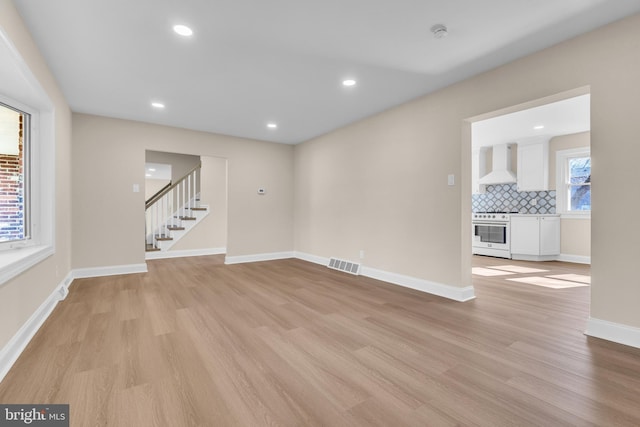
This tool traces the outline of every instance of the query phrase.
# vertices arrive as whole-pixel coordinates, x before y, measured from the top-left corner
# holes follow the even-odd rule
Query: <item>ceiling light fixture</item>
[[[447,36],[448,32],[447,27],[441,24],[435,24],[431,29],[431,31],[436,39],[441,39]]]
[[[149,174],[145,174],[146,177],[150,177],[153,175]]]
[[[150,172],[154,172],[157,170],[154,168],[148,168],[148,171]]]
[[[165,106],[163,103],[159,102],[153,102],[152,101],[151,106],[158,109],[162,109],[166,107]]]
[[[183,25],[175,25],[173,28],[174,32],[182,36],[188,37],[193,35],[193,30],[187,26]]]
[[[277,128],[277,124],[275,123],[269,123],[268,122],[267,127],[271,129],[275,129]]]
[[[347,79],[342,82],[343,86],[347,87],[351,87],[356,85],[356,80],[352,79]]]
[[[543,125],[537,125],[536,127],[535,125],[533,129],[535,130],[539,130],[544,129],[545,126]]]

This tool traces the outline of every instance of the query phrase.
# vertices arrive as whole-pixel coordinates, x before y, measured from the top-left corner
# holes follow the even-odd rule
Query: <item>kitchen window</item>
[[[591,208],[591,161],[589,148],[574,149],[558,151],[556,156],[557,174],[556,196],[557,198],[557,210],[563,217],[584,218],[590,218]]]

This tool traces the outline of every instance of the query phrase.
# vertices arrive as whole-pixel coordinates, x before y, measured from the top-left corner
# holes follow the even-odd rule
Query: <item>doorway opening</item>
[[[472,272],[471,281],[474,285],[489,281],[507,286],[528,286],[532,289],[549,289],[588,288],[590,281],[591,185],[590,138],[590,100],[589,87],[573,91],[486,114],[469,120],[471,147],[471,174],[470,209]]]
[[[214,255],[226,253],[227,237],[227,162],[225,158],[153,151],[148,149],[145,153],[145,230],[146,259],[168,258],[181,256]]]

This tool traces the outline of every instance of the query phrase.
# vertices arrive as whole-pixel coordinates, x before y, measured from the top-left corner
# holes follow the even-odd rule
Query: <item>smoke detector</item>
[[[436,39],[441,39],[447,36],[448,32],[447,27],[441,24],[436,24],[438,25],[434,25],[431,29],[431,31]]]

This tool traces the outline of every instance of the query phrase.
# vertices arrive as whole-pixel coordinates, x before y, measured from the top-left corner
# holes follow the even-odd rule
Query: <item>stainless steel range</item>
[[[506,212],[477,212],[472,214],[472,234],[473,238],[472,245],[472,254],[485,255],[506,258],[511,258],[510,243],[510,213]]]

